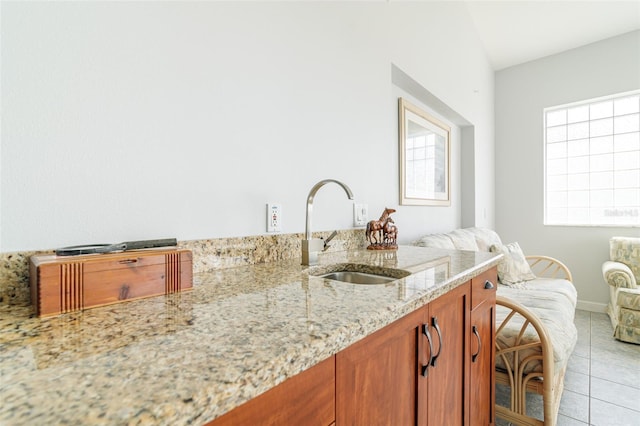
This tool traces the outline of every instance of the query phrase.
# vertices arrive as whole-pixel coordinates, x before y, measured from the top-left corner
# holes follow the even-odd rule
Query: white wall
[[[543,108],[636,89],[640,88],[640,30],[617,37],[497,72],[496,77],[496,228],[505,242],[518,241],[527,254],[545,254],[559,258],[567,264],[573,273],[579,299],[584,308],[601,309],[608,300],[608,290],[602,278],[601,265],[608,257],[608,239],[615,235],[640,236],[639,228],[569,227],[543,225]]]
[[[2,3],[2,66],[1,251],[42,249],[74,244],[168,237],[181,240],[265,234],[266,202],[280,202],[283,206],[283,233],[303,232],[306,195],[315,182],[325,178],[336,178],[350,185],[358,201],[368,203],[371,217],[398,203],[397,126],[397,90],[391,83],[392,62],[475,125],[475,151],[488,166],[476,169],[476,199],[490,227],[493,223],[493,73],[477,39],[465,6],[459,3],[345,3],[98,2]],[[437,207],[400,207],[396,216],[402,243],[439,228],[437,216],[449,216],[448,230],[460,226],[460,203],[447,211]],[[337,185],[322,187],[314,203],[314,231],[352,228],[352,205]]]

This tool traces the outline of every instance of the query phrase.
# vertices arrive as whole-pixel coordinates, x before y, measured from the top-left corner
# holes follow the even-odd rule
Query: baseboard
[[[592,302],[588,301],[584,301],[578,300],[577,303],[576,309],[581,310],[587,311],[591,312],[604,313],[606,312],[607,304],[601,303]]]

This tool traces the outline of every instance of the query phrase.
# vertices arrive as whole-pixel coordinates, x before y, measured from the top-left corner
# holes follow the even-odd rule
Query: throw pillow
[[[503,254],[503,258],[497,267],[498,278],[502,284],[511,285],[521,282],[531,280],[536,278],[529,265],[518,243],[514,242],[506,245],[500,244],[494,244],[489,251]]]

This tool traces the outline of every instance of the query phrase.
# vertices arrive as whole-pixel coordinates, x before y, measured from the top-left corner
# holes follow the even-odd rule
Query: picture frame
[[[398,104],[399,116],[399,155],[400,187],[400,205],[450,206],[451,202],[450,185],[450,137],[451,129],[447,124],[419,108],[403,98],[399,98]]]

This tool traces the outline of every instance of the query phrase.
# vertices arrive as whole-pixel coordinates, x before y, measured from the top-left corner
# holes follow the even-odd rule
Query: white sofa
[[[497,292],[496,325],[496,383],[508,386],[510,393],[509,407],[496,405],[496,415],[514,424],[555,426],[568,360],[577,342],[577,331],[574,324],[574,318],[577,296],[570,272],[566,266],[557,260],[546,256],[524,256],[516,242],[505,246],[496,232],[485,228],[464,228],[445,234],[430,234],[412,243],[418,246],[456,250],[493,251],[505,254],[503,260],[498,267],[499,282]],[[535,418],[526,408],[526,392],[534,392],[543,396],[544,419]]]

